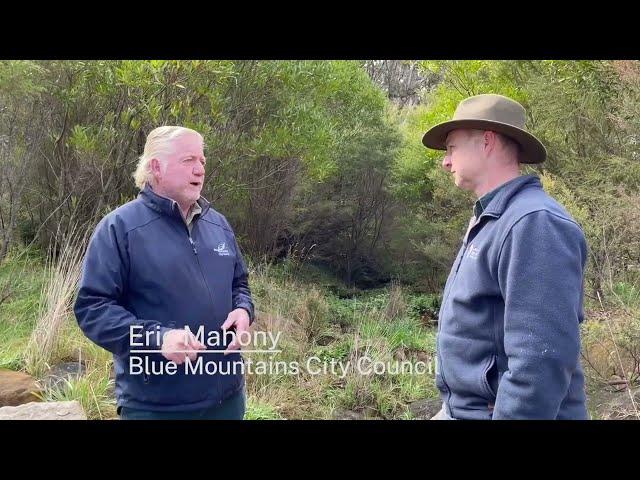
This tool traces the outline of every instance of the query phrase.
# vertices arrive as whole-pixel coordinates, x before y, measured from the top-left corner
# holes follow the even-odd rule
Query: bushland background
[[[111,356],[82,336],[71,310],[86,240],[101,217],[138,195],[131,176],[149,130],[163,124],[185,125],[201,132],[206,140],[207,176],[203,194],[232,223],[250,267],[250,282],[259,316],[255,328],[282,330],[280,361],[305,361],[311,354],[324,359],[355,360],[365,355],[382,360],[433,360],[436,322],[444,282],[469,218],[474,198],[456,188],[440,167],[441,153],[424,149],[420,138],[429,126],[449,118],[461,98],[480,93],[502,93],[519,101],[527,108],[529,128],[548,146],[548,162],[524,171],[540,175],[545,189],[562,202],[584,228],[590,249],[585,287],[586,303],[582,358],[588,379],[589,411],[593,418],[638,418],[640,373],[640,61],[373,61],[0,61],[0,373],[0,391],[12,372],[21,372],[38,383],[40,400],[78,399],[90,418],[115,418]],[[249,375],[247,419],[383,418],[425,418],[438,407],[437,393],[431,375],[316,376]]]

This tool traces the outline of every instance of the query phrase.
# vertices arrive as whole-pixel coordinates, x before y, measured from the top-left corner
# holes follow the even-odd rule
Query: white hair
[[[143,153],[139,158],[136,170],[133,174],[136,186],[141,190],[145,187],[146,183],[151,181],[153,177],[151,169],[151,159],[155,158],[159,160],[164,169],[167,160],[166,156],[172,153],[172,141],[185,134],[194,134],[202,138],[201,134],[194,130],[185,127],[177,126],[161,126],[151,131],[147,137]]]

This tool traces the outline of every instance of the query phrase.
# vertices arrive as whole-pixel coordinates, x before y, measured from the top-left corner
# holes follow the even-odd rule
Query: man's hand
[[[173,329],[164,334],[162,348],[162,355],[167,359],[174,362],[179,365],[185,362],[187,357],[192,361],[196,359],[197,355],[197,350],[205,350],[206,346],[199,342],[187,326],[184,330],[180,329]]]
[[[222,326],[223,332],[234,327],[236,332],[234,339],[228,346],[223,355],[226,355],[241,348],[239,341],[240,336],[244,337],[246,336],[243,332],[249,332],[250,318],[248,312],[242,308],[238,308],[230,312],[226,320]]]

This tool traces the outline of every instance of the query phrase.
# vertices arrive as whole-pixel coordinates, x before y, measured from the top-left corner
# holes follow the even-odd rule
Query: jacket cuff
[[[240,308],[246,311],[248,314],[250,321],[250,326],[254,323],[255,319],[255,316],[252,308],[251,307],[244,304],[240,305],[236,305],[235,308],[236,309]]]

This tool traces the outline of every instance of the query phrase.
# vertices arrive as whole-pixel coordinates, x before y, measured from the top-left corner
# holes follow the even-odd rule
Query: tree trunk
[[[0,263],[2,263],[7,255],[10,242],[11,235],[11,231],[10,230],[6,232],[5,233],[4,237],[2,240],[2,246],[0,249]]]

